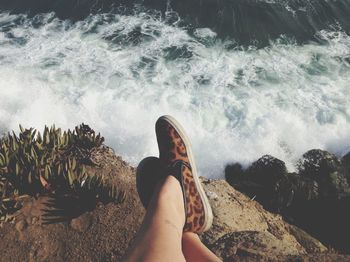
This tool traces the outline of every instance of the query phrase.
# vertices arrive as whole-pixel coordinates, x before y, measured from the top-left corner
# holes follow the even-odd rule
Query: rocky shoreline
[[[320,241],[310,235],[324,237],[323,231],[314,232],[306,222],[307,217],[311,222],[321,221],[323,217],[311,216],[315,209],[322,207],[327,199],[334,201],[329,203],[329,209],[333,205],[336,210],[345,212],[345,208],[340,208],[337,201],[344,201],[347,207],[348,180],[349,155],[340,160],[325,151],[308,151],[299,174],[289,174],[282,161],[269,156],[261,158],[245,171],[237,164],[226,167],[226,177],[229,183],[224,180],[201,179],[213,209],[214,221],[211,229],[200,236],[203,242],[214,252],[225,261],[350,261],[350,255],[343,255],[338,250],[346,251],[346,242],[340,242],[345,248],[330,239]],[[136,192],[135,168],[126,163],[108,147],[102,144],[98,144],[87,151],[89,163],[86,167],[87,173],[108,182],[121,192],[125,192],[122,200],[114,201],[102,201],[92,194],[62,193],[47,190],[35,195],[28,195],[20,199],[21,208],[13,214],[12,219],[0,222],[0,247],[2,261],[118,261],[124,253],[135,236],[145,212]],[[341,235],[339,224],[345,233],[348,228],[345,213],[342,225],[338,216],[328,228]],[[329,175],[332,180],[322,180]],[[314,201],[321,201],[317,207]],[[303,213],[313,206],[309,213]],[[317,182],[318,190],[313,187]],[[330,211],[324,210],[324,214]],[[300,204],[306,202],[305,206]]]
[[[350,253],[350,228],[349,224],[350,218],[350,214],[348,210],[350,206],[350,152],[340,159],[334,155],[326,151],[314,149],[306,152],[297,164],[298,173],[289,173],[283,161],[268,155],[262,157],[245,170],[238,164],[233,164],[226,167],[225,175],[228,182],[234,187],[249,196],[253,197],[269,211],[281,214],[285,220],[297,225],[302,228],[328,245],[343,252]]]

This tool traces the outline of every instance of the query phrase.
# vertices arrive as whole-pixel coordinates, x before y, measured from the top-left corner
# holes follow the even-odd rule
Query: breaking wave
[[[270,41],[268,46],[260,48],[253,45],[241,46],[233,39],[220,39],[217,33],[209,28],[184,26],[176,12],[167,12],[165,16],[160,12],[140,8],[132,13],[102,13],[92,14],[79,21],[61,19],[54,13],[38,14],[34,16],[4,12],[0,13],[0,131],[18,130],[18,123],[42,129],[45,124],[53,124],[65,128],[71,128],[83,121],[106,137],[106,143],[111,146],[129,162],[136,164],[145,156],[158,154],[154,130],[154,122],[161,114],[170,114],[179,119],[189,133],[201,175],[209,177],[221,177],[226,163],[237,161],[247,164],[264,154],[271,154],[285,161],[291,169],[297,158],[308,149],[315,148],[327,149],[341,155],[350,149],[350,37],[342,28],[319,30],[314,37],[320,41],[299,44],[294,37],[282,36]]]

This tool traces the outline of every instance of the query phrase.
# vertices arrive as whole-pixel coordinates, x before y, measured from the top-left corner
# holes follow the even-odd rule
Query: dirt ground
[[[94,161],[98,166],[89,168],[89,172],[108,177],[121,190],[125,191],[125,200],[121,203],[96,203],[95,199],[78,199],[71,195],[30,197],[24,200],[23,207],[16,215],[14,221],[0,223],[0,243],[1,261],[118,261],[126,251],[134,237],[142,221],[145,211],[138,198],[135,183],[135,169],[127,164],[107,146],[93,153]],[[210,180],[202,178],[202,181],[212,206],[214,214],[214,223],[212,229],[201,236],[204,243],[226,261],[350,261],[350,257],[337,254],[329,254],[326,248],[317,240],[286,223],[280,216],[268,212],[258,203],[237,191],[222,180]]]
[[[44,196],[37,198],[29,198],[24,201],[23,207],[18,213],[15,220],[10,223],[1,223],[0,228],[0,239],[1,261],[113,261],[118,260],[125,251],[133,238],[143,218],[144,210],[137,196],[135,189],[134,170],[108,149],[96,153],[95,158],[101,166],[89,171],[112,177],[121,189],[126,190],[126,197],[124,202],[119,204],[111,203],[107,204],[97,203],[90,199],[76,199],[70,196],[62,196],[56,197]]]

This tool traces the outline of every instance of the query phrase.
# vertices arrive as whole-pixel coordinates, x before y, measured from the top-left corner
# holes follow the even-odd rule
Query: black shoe
[[[155,157],[147,157],[140,162],[137,168],[136,177],[136,184],[139,197],[144,207],[147,208],[152,196],[156,186],[161,179],[166,178],[167,174],[165,165],[161,162],[159,158]]]

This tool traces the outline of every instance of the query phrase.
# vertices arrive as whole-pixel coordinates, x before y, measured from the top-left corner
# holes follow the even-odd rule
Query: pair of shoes
[[[196,169],[191,147],[189,140],[180,124],[172,116],[161,116],[156,123],[156,133],[159,150],[159,158],[151,157],[145,159],[141,161],[137,169],[137,188],[142,204],[147,207],[157,182],[168,175],[173,175],[180,183],[182,189],[186,216],[184,231],[199,233],[207,231],[211,226],[213,218],[211,207],[204,190],[201,185]]]

